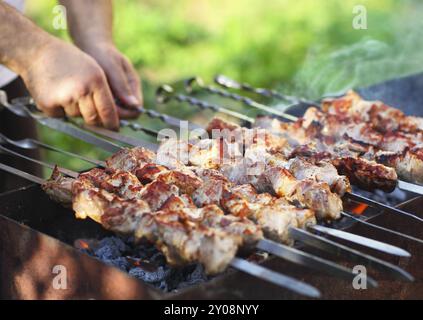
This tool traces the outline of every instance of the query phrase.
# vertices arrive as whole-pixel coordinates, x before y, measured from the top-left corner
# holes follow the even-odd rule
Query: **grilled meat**
[[[261,125],[285,137],[274,136],[273,140],[281,139],[284,141],[290,140],[290,146],[280,149],[278,144],[270,146],[267,141],[263,143],[267,148],[261,152],[261,156],[265,156],[272,159],[272,163],[278,163],[289,170],[299,180],[309,178],[326,183],[330,186],[332,192],[335,192],[342,196],[351,189],[347,176],[355,183],[366,189],[381,188],[387,191],[392,191],[396,185],[396,176],[394,170],[385,167],[374,162],[358,158],[358,154],[355,150],[358,146],[354,146],[354,151],[347,152],[347,151],[341,144],[329,145],[319,142],[318,145],[310,143],[310,135],[307,130],[295,123],[291,125],[271,118],[263,117],[257,119],[257,125]],[[368,173],[362,177],[359,175],[367,172],[363,171],[357,171],[339,170],[345,168],[349,168],[352,157],[356,158],[353,162],[363,168],[367,168],[369,173],[380,175],[374,180],[378,183],[373,183],[368,178]],[[233,128],[235,125],[229,123],[225,126],[226,121],[214,119],[208,126],[209,131],[213,129],[213,124],[218,124],[218,128]],[[284,158],[292,158],[289,162]],[[253,162],[259,162],[256,157]],[[300,144],[307,142],[309,144]],[[310,130],[316,132],[316,130]]]
[[[181,197],[171,196],[161,210],[166,210],[183,212],[190,219],[208,227],[220,229],[231,234],[235,234],[241,236],[243,240],[243,247],[252,248],[259,240],[263,238],[263,234],[260,227],[247,218],[230,214],[226,215],[224,213],[217,205],[213,204],[204,206],[200,208],[196,207],[193,202],[188,199]]]
[[[371,124],[365,123],[353,123],[351,119],[347,118],[339,119],[336,115],[326,114],[314,108],[309,108],[305,115],[311,119],[310,121],[318,122],[321,126],[321,134],[333,138],[351,148],[355,146],[359,145],[366,150],[366,157],[391,167],[395,169],[399,177],[405,180],[419,183],[423,183],[423,144],[418,136],[400,132],[387,132],[383,134],[374,129]],[[384,155],[390,155],[386,158]]]
[[[301,180],[309,178],[313,178],[318,182],[322,182],[327,183],[330,187],[331,191],[341,196],[342,197],[346,193],[351,191],[351,187],[348,178],[344,175],[339,175],[337,170],[334,165],[330,162],[326,160],[317,162],[312,159],[302,158],[292,158],[288,163],[289,169],[297,179]]]
[[[144,216],[139,225],[135,234],[136,238],[145,238],[154,243],[159,250],[165,255],[169,264],[174,265],[184,265],[189,263],[198,262],[202,264],[208,274],[214,274],[219,273],[225,270],[234,257],[242,241],[242,237],[214,228],[208,228],[204,225],[200,225],[186,218],[185,214],[180,214],[176,212],[159,211],[153,214],[149,213]]]
[[[395,108],[388,106],[380,101],[365,101],[355,91],[349,91],[345,96],[338,98],[325,99],[322,103],[322,110],[327,113],[336,115],[340,117],[344,117],[351,118],[358,122],[366,122],[370,123],[381,132],[390,132],[397,131],[410,132],[414,133],[423,130],[423,118],[410,116],[406,116],[403,112]]]
[[[280,197],[284,197],[293,202],[316,211],[317,216],[324,219],[336,219],[340,217],[340,213],[342,209],[342,202],[339,196],[331,192],[330,187],[324,182],[318,182],[314,179],[310,178],[303,180],[298,180],[283,166],[262,157],[266,155],[265,150],[260,149],[260,143],[259,146],[251,146],[245,153],[245,159],[238,159],[222,160],[220,165],[215,164],[214,167],[218,167],[220,172],[234,184],[251,184],[257,188],[260,192],[272,191]],[[212,144],[221,145],[222,140],[211,140],[207,141],[210,148],[200,149],[202,156],[198,157],[192,153],[187,156],[189,164],[202,168],[210,169],[207,152],[213,153],[215,149],[220,149]],[[210,187],[213,192],[206,191],[199,193],[199,197],[207,197],[211,194],[222,193],[221,183],[215,182]],[[200,159],[206,159],[204,165]],[[172,142],[173,146],[179,142]],[[161,146],[158,151],[160,154]],[[189,147],[190,151],[194,148]]]
[[[226,268],[235,255],[243,240],[244,231],[249,245],[253,240],[249,233],[258,232],[255,236],[260,237],[260,233],[256,226],[248,225],[250,229],[245,228],[241,232],[242,221],[234,222],[232,232],[227,232],[216,227],[220,226],[216,222],[213,227],[211,222],[207,220],[198,222],[188,218],[185,212],[166,209],[154,212],[145,201],[137,199],[124,199],[103,189],[95,187],[89,174],[83,175],[74,180],[64,179],[56,172],[44,186],[44,190],[55,199],[59,199],[64,202],[69,200],[68,194],[73,194],[72,205],[77,217],[82,219],[89,217],[101,224],[107,229],[121,234],[132,235],[137,239],[145,238],[155,244],[163,253],[170,264],[179,265],[195,262],[202,263],[208,273],[212,274],[221,272]],[[64,189],[68,187],[65,197],[61,198]],[[204,212],[212,212],[207,207]],[[55,190],[59,190],[59,194],[55,194]]]
[[[199,190],[199,194],[207,194],[196,199],[196,203],[200,205],[204,202],[208,203],[212,202],[218,204],[232,215],[239,217],[246,217],[254,221],[260,226],[267,237],[282,243],[291,243],[292,241],[289,236],[289,227],[306,227],[307,225],[316,223],[315,215],[312,210],[297,208],[281,198],[276,198],[267,193],[257,193],[256,189],[250,184],[238,185],[234,186],[231,182],[218,171],[210,169],[201,169],[199,168],[194,170],[204,181],[205,190]]]
[[[290,158],[297,157],[307,157],[317,164],[318,162],[323,160],[331,162],[336,168],[339,174],[347,176],[352,183],[358,185],[361,189],[372,190],[377,188],[391,193],[395,188],[397,183],[397,175],[395,168],[401,165],[394,163],[394,161],[403,163],[399,154],[392,155],[392,162],[381,161],[384,159],[374,156],[374,146],[369,147],[365,142],[345,138],[345,132],[351,133],[355,130],[345,130],[340,126],[338,121],[329,121],[335,126],[330,129],[321,122],[317,122],[315,114],[323,114],[315,108],[311,107],[306,113],[307,117],[290,124],[268,117],[262,117],[255,123],[277,134],[284,136],[289,137],[291,145],[293,149],[285,152],[286,156]]]
[[[213,205],[219,205],[232,215],[242,218],[246,217],[255,221],[258,225],[262,227],[266,235],[280,242],[289,243],[288,230],[290,226],[294,226],[305,227],[306,224],[315,223],[315,216],[312,210],[296,208],[285,200],[276,198],[268,194],[258,194],[252,186],[248,185],[237,187],[230,180],[217,170],[195,167],[181,167],[172,171],[177,172],[180,170],[193,173],[201,182],[190,196],[192,197],[193,203],[189,206],[191,213],[199,211],[191,210],[196,206],[201,208]],[[148,164],[136,171],[139,179],[147,181],[151,181],[153,177],[157,177],[159,172],[168,172],[164,166],[157,164]],[[185,199],[184,206],[188,206],[189,200]],[[177,198],[182,201],[181,197]],[[244,190],[243,194],[240,190]]]
[[[112,155],[106,162],[108,168],[121,170],[124,171],[128,171],[132,173],[137,169],[148,163],[152,163],[155,161],[156,155],[155,153],[147,149],[140,147],[130,148],[125,148],[118,152]]]
[[[45,182],[42,186],[42,188],[51,199],[56,202],[63,206],[68,207],[72,205],[72,186],[74,179],[65,177],[59,173],[57,166],[53,171],[50,179]]]

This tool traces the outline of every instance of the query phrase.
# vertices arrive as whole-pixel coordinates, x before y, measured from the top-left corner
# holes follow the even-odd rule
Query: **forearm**
[[[113,41],[112,31],[113,19],[113,15],[112,0],[60,0],[60,3],[66,7],[67,11],[67,18],[71,36],[77,46],[84,50],[93,43],[99,43],[103,42],[112,43]]]
[[[50,35],[38,27],[31,21],[16,10],[0,0],[0,64],[6,65],[9,68],[15,72],[22,75],[29,66],[30,61],[33,61],[36,57],[54,38]]]

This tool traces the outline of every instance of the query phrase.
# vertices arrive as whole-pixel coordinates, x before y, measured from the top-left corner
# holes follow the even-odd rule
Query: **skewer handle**
[[[202,80],[198,77],[194,77],[185,81],[185,89],[188,93],[192,93],[195,91],[194,88],[197,87],[203,90],[212,95],[217,95],[221,97],[229,99],[234,101],[239,102],[245,105],[265,112],[276,116],[280,118],[285,119],[289,121],[295,121],[299,119],[297,117],[269,106],[259,103],[251,98],[234,93],[224,90],[208,85],[204,85]]]
[[[253,93],[269,98],[273,98],[295,104],[299,104],[302,103],[312,105],[316,105],[316,102],[312,101],[306,99],[288,95],[283,94],[275,90],[262,88],[256,88],[249,84],[245,83],[240,83],[224,75],[217,75],[214,80],[217,84],[225,88],[230,89],[234,89],[241,90]]]
[[[163,85],[159,87],[156,93],[156,98],[157,102],[161,104],[169,102],[170,100],[174,100],[182,103],[186,103],[204,110],[209,109],[215,112],[219,112],[239,119],[250,123],[254,123],[254,119],[245,115],[229,109],[189,96],[182,94],[175,93],[173,88],[168,85]]]

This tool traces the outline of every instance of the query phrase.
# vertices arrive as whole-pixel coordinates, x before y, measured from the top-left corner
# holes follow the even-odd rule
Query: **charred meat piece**
[[[230,191],[226,191],[221,201],[222,205],[226,210],[234,215],[247,217],[257,223],[262,229],[266,237],[282,243],[292,244],[292,240],[289,235],[289,227],[298,227],[305,228],[307,225],[316,223],[315,213],[311,210],[298,208],[292,205],[282,198],[276,198],[266,193],[259,194],[251,184],[244,185],[234,186]]]
[[[170,198],[163,207],[163,210],[178,211],[183,212],[190,220],[195,221],[207,227],[220,229],[231,234],[239,235],[242,239],[242,246],[251,249],[259,240],[263,238],[263,234],[260,227],[250,220],[243,217],[231,214],[226,214],[216,205],[205,205],[204,207],[198,208],[194,205],[182,197],[175,197]]]
[[[75,179],[62,176],[56,166],[56,168],[53,171],[50,179],[45,182],[42,186],[42,188],[51,199],[56,202],[66,207],[70,207],[72,204],[72,185]]]
[[[410,116],[406,116],[403,112],[395,108],[389,106],[380,101],[366,101],[355,92],[350,90],[345,96],[339,98],[325,99],[322,103],[322,108],[324,112],[336,115],[342,117],[348,117],[360,122],[369,122],[379,130],[382,132],[397,131],[397,130],[407,132],[418,132],[423,130],[423,118]]]
[[[208,274],[214,274],[219,273],[225,270],[234,257],[242,241],[241,237],[213,228],[208,228],[188,220],[185,215],[173,212],[161,211],[152,214],[148,214],[144,215],[135,234],[137,238],[145,238],[154,243],[159,250],[165,255],[168,262],[172,265],[184,265],[195,262],[201,263]]]
[[[278,120],[267,117],[261,117],[260,124],[281,135],[289,135],[292,140],[299,139],[291,144],[293,148],[287,158],[307,157],[317,164],[320,161],[330,161],[336,168],[341,175],[346,175],[351,182],[363,189],[370,190],[377,188],[389,192],[395,189],[398,177],[396,173],[389,167],[393,167],[397,172],[401,172],[401,177],[406,179],[408,175],[393,161],[381,161],[382,158],[373,156],[375,146],[368,143],[379,144],[385,138],[368,127],[348,125],[344,118],[338,121],[335,116],[328,117],[316,108],[312,107],[307,110],[305,118],[291,124],[282,123]],[[376,163],[375,160],[381,164]]]
[[[399,176],[404,180],[416,183],[423,184],[423,148],[417,147],[409,149],[405,149],[402,153],[394,152],[386,152],[380,151],[375,154],[375,158],[376,158],[378,162],[383,163],[395,169]]]
[[[155,153],[147,149],[140,147],[130,148],[125,148],[114,154],[106,160],[107,167],[113,169],[117,170],[128,171],[132,173],[136,173],[134,171],[142,166],[147,163],[151,163],[155,161],[156,155]]]
[[[139,180],[144,183],[147,183],[155,180],[163,182],[167,184],[174,184],[180,189],[182,193],[191,195],[194,191],[200,187],[202,183],[201,179],[196,176],[192,171],[186,168],[180,168],[177,170],[169,170],[165,167],[154,163],[149,163],[136,170],[136,175]]]
[[[77,217],[83,219],[89,217],[103,226],[107,229],[120,234],[133,235],[137,239],[146,239],[155,244],[157,248],[161,250],[170,264],[177,265],[198,262],[203,264],[207,273],[213,274],[223,271],[234,257],[244,238],[235,232],[230,233],[220,229],[206,226],[209,222],[199,223],[189,219],[185,213],[166,210],[153,212],[145,201],[136,199],[123,199],[107,191],[95,187],[88,175],[82,176],[75,180],[65,179],[56,174],[46,183],[44,187],[54,199],[61,199],[61,201],[70,201],[69,197],[61,198],[63,190],[67,189],[66,194],[73,193],[72,205]],[[59,190],[59,196],[54,194],[54,190]],[[258,230],[257,236],[261,236]]]

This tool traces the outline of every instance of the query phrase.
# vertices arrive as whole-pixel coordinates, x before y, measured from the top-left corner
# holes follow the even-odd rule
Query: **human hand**
[[[102,68],[108,80],[111,90],[115,96],[123,106],[118,106],[118,112],[120,117],[125,118],[134,118],[138,116],[139,112],[138,108],[143,105],[143,99],[141,91],[141,83],[138,75],[130,61],[117,49],[113,43],[108,41],[102,42],[91,41],[86,45],[80,46],[82,50],[95,59]]]
[[[94,125],[102,125],[107,128],[114,130],[119,129],[119,119],[117,109],[110,91],[105,73],[96,61],[91,57],[72,45],[53,38],[40,49],[32,58],[31,62],[21,75],[38,108],[49,116],[59,117],[65,114],[69,116],[82,116],[87,124]]]

